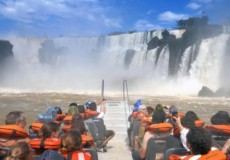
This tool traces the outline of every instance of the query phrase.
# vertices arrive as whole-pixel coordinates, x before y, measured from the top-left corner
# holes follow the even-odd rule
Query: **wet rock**
[[[201,97],[214,97],[215,95],[215,94],[212,90],[205,86],[204,85],[200,91],[199,90],[198,96]]]

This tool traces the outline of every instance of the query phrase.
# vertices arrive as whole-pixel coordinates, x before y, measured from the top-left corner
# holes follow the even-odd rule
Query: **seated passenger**
[[[210,120],[213,125],[230,125],[230,117],[228,112],[224,111],[219,111],[213,115]]]
[[[146,131],[144,135],[144,136],[142,144],[139,143],[139,139],[137,135],[135,138],[134,150],[132,151],[132,155],[134,160],[138,159],[142,159],[145,158],[146,154],[147,144],[149,139],[153,137],[156,138],[164,137],[172,134],[172,132],[162,133],[157,133],[150,131]],[[152,117],[152,124],[164,123],[166,119],[166,114],[163,110],[159,109],[156,109]]]
[[[89,106],[87,108],[93,111],[99,111],[99,115],[96,115],[98,116],[93,118],[95,118],[102,119],[103,123],[98,125],[102,125],[106,126],[104,124],[104,120],[103,119],[105,115],[106,111],[106,98],[102,98],[97,101],[97,103],[93,102],[89,103]],[[97,147],[97,151],[101,152],[105,152],[107,151],[105,147],[106,147],[106,146],[109,141],[110,140],[114,137],[115,133],[113,130],[105,130],[105,134],[103,138],[105,138],[95,147]],[[98,126],[101,128],[104,128],[102,127]]]
[[[32,160],[32,153],[30,148],[27,142],[18,142],[12,146],[7,157],[6,156],[5,160]]]
[[[174,120],[175,118],[176,124],[180,132],[180,138],[184,147],[187,151],[189,151],[189,147],[187,145],[187,137],[186,139],[187,134],[189,131],[189,129],[195,126],[195,119],[194,114],[189,114],[193,112],[188,112],[190,113],[186,114],[185,115],[182,119],[179,117],[173,117]]]
[[[72,160],[77,160],[81,158],[81,160],[90,160],[92,159],[91,155],[87,152],[83,151],[81,147],[82,140],[81,135],[78,131],[74,130],[71,130],[63,135],[61,139],[62,139],[62,149],[61,147],[60,151],[66,159],[67,157],[70,158]]]
[[[74,114],[72,118],[71,125],[71,129],[76,129],[82,134],[87,134],[86,126],[85,125],[84,120],[81,116],[80,114]]]
[[[5,147],[9,147],[13,145],[17,142],[22,141],[29,142],[30,139],[28,138],[29,136],[26,130],[25,131],[26,122],[26,118],[24,113],[20,111],[15,111],[8,113],[6,117],[5,122],[6,126],[15,125],[15,126],[16,127],[12,126],[12,132],[9,132],[9,135],[4,135],[6,136],[1,135],[0,138],[0,146]],[[15,130],[17,126],[20,130],[22,134],[23,135],[13,135],[13,130]],[[10,129],[9,131],[11,131]]]
[[[226,160],[226,155],[212,146],[212,140],[211,135],[206,129],[199,127],[194,127],[190,129],[187,135],[187,143],[190,150],[190,154],[186,156],[180,156],[174,155],[170,156],[169,160],[193,160],[191,159],[198,160],[221,160]]]
[[[45,150],[50,149],[58,150],[60,147],[60,141],[61,143],[60,137],[58,140],[59,134],[59,126],[55,122],[51,122],[47,124],[44,124],[41,128],[38,133],[38,138],[31,139],[29,143],[31,147],[31,148],[35,149],[36,154],[41,155]]]
[[[38,137],[43,139],[48,138],[58,138],[59,136],[59,128],[58,124],[57,124],[53,122],[49,122],[51,123],[45,124],[43,125],[38,133]]]

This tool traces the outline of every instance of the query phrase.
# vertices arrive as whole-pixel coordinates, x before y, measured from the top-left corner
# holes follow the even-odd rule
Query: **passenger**
[[[43,139],[50,138],[58,138],[59,136],[59,128],[58,124],[54,123],[55,122],[51,122],[47,124],[45,124],[43,125],[38,133],[38,137]]]
[[[20,111],[15,111],[8,113],[8,115],[6,116],[5,123],[6,125],[10,125],[15,124],[21,127],[21,128],[25,128],[26,124],[26,118],[24,113]]]
[[[25,136],[23,137],[12,137],[12,135],[10,135],[7,137],[0,137],[0,146],[5,147],[10,147],[16,143],[17,142],[22,141],[29,142],[30,139],[28,137],[27,139],[28,135],[28,134],[25,129],[26,123],[26,118],[24,113],[20,111],[15,111],[8,113],[5,119],[5,124],[8,125],[16,125],[20,127],[25,134]],[[16,128],[11,128],[14,129]]]
[[[89,104],[89,109],[93,110],[94,111],[98,110],[100,114],[96,117],[99,118],[103,119],[105,115],[106,111],[106,98],[101,98],[103,99],[100,99],[96,102],[98,103],[92,102]],[[99,151],[106,152],[107,150],[105,148],[109,140],[110,140],[114,137],[115,133],[113,130],[106,130],[105,133],[105,139],[100,143],[102,144],[97,145],[97,150]],[[98,108],[100,109],[97,109]]]
[[[148,112],[147,116],[149,117],[153,117],[152,116],[154,112],[154,108],[151,106],[147,106],[147,114]]]
[[[12,146],[7,157],[6,156],[5,160],[32,160],[32,152],[27,142],[18,142]]]
[[[69,115],[73,115],[77,113],[79,113],[77,105],[77,103],[70,103],[69,108],[67,114]]]
[[[162,133],[157,134],[151,131],[146,131],[144,135],[143,141],[141,145],[139,142],[138,136],[135,137],[135,142],[133,152],[132,150],[132,155],[134,160],[139,159],[144,159],[146,155],[147,144],[149,139],[153,137],[157,137],[158,138],[167,136],[164,134],[160,134]],[[166,118],[166,113],[161,109],[156,109],[152,117],[152,124],[162,123],[165,122]],[[172,134],[173,133],[169,133],[168,135]]]
[[[62,136],[62,149],[61,147],[60,151],[63,155],[66,158],[70,158],[71,160],[80,159],[79,157],[83,158],[80,160],[91,160],[92,158],[90,154],[82,150],[81,146],[82,140],[81,135],[78,131],[74,130],[72,130],[66,133]]]
[[[187,145],[187,137],[186,139],[187,134],[189,131],[189,129],[195,126],[195,120],[191,117],[188,115],[182,118],[182,119],[179,117],[173,117],[173,119],[175,119],[176,124],[180,132],[180,138],[184,147],[187,151],[190,151],[188,146]]]
[[[187,135],[187,141],[190,152],[190,155],[184,156],[179,156],[173,155],[168,159],[172,160],[176,159],[177,160],[193,160],[191,159],[197,160],[201,159],[210,160],[226,160],[226,155],[212,146],[212,141],[211,134],[205,129],[201,127],[194,127],[190,129]]]
[[[71,128],[73,129],[77,129],[80,133],[81,134],[87,134],[87,131],[85,125],[84,120],[81,116],[80,114],[74,114],[72,118],[71,124]]]
[[[219,111],[211,117],[211,123],[214,125],[230,125],[230,117],[228,112],[224,111]]]
[[[195,120],[199,120],[199,118],[195,112],[191,111],[187,111],[185,115],[185,117],[190,117]]]

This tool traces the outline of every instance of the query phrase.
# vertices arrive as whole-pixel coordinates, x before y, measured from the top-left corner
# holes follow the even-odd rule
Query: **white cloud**
[[[139,31],[151,30],[156,29],[161,29],[161,27],[157,25],[153,24],[152,25],[149,21],[145,20],[138,20],[134,25],[134,29],[138,30]]]
[[[77,26],[84,25],[88,25],[94,26],[96,22],[101,28],[105,27],[109,27],[120,28],[121,26],[121,19],[114,16],[109,16],[112,15],[107,13],[112,11],[107,8],[100,5],[100,1],[96,0],[35,0],[22,0],[18,1],[12,0],[5,0],[4,3],[0,3],[0,13],[1,17],[12,20],[16,22],[18,28],[23,28],[23,26],[26,28],[30,27],[31,28],[36,28],[37,26],[45,28],[54,27],[56,24],[56,27],[61,28],[62,24],[64,27]]]
[[[181,19],[185,19],[188,18],[188,15],[184,14],[177,14],[170,11],[166,11],[168,12],[165,12],[159,15],[158,18],[160,21],[164,21],[171,22],[176,21]]]
[[[201,5],[197,3],[196,3],[192,2],[194,3],[189,3],[187,6],[187,8],[194,9],[195,10],[201,7]]]

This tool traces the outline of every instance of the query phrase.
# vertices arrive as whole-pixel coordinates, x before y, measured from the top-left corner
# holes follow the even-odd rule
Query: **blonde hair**
[[[9,152],[8,156],[4,159],[7,160],[31,160],[31,151],[29,146],[27,142],[18,142],[14,145],[13,145]]]

